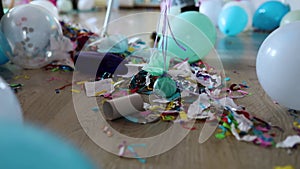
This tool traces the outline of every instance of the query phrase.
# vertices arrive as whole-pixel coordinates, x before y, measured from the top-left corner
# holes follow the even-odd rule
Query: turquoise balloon
[[[68,144],[57,137],[50,133],[37,128],[33,126],[25,125],[18,125],[14,123],[6,123],[1,120],[0,125],[0,166],[1,169],[96,169],[96,167],[79,151],[74,147]]]
[[[221,32],[229,36],[234,36],[238,34],[244,30],[248,22],[248,16],[246,11],[242,8],[238,6],[231,6],[222,10],[219,16],[218,22],[218,26]]]
[[[175,17],[170,19],[171,30],[173,33],[176,40],[175,42],[174,37],[169,36],[166,41],[167,41],[167,51],[172,54],[182,59],[188,58],[189,63],[191,63],[199,60],[206,56],[210,52],[214,45],[216,41],[216,29],[214,25],[210,19],[205,15],[195,11],[187,11],[189,12],[184,12]],[[184,50],[176,43],[176,41],[185,48]],[[159,42],[159,48],[161,47],[162,41]]]
[[[252,26],[260,30],[270,31],[275,29],[279,27],[282,19],[290,10],[290,7],[278,1],[267,1],[258,7],[258,8],[255,12],[253,18],[253,22]]]
[[[9,60],[7,56],[8,55],[12,53],[11,50],[11,49],[7,40],[5,36],[2,32],[1,30],[0,32],[0,65],[2,65],[8,62]]]

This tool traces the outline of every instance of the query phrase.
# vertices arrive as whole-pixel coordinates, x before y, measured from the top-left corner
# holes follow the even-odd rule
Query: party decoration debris
[[[114,91],[113,82],[111,78],[107,79],[101,80],[100,81],[90,82],[86,82],[84,83],[85,87],[86,94],[88,97],[104,95],[104,94],[111,93]]]
[[[290,165],[285,165],[287,166],[276,166],[272,169],[294,169],[294,167]]]
[[[147,145],[145,144],[129,144],[128,146],[126,141],[123,141],[119,146],[119,151],[118,155],[121,157],[125,155],[126,154],[132,154],[134,158],[135,158],[140,162],[144,164],[145,162],[146,164],[146,159],[144,158],[139,157],[139,155],[135,152],[134,147],[144,147]]]
[[[300,136],[298,135],[292,135],[294,136],[289,136],[283,141],[276,144],[276,147],[279,148],[291,148],[298,144],[300,144]]]

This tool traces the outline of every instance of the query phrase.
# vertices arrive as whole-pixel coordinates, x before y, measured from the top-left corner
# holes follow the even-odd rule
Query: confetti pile
[[[275,142],[276,131],[284,132],[280,127],[272,125],[268,122],[251,114],[245,107],[236,104],[234,100],[253,95],[246,90],[250,88],[245,80],[240,83],[232,83],[230,77],[224,77],[224,73],[201,60],[194,63],[190,63],[186,60],[176,58],[171,60],[170,68],[161,75],[154,75],[142,69],[137,72],[129,72],[128,76],[117,76],[112,73],[104,71],[95,81],[83,81],[71,83],[67,82],[64,86],[55,89],[55,93],[60,93],[60,91],[72,86],[71,92],[76,93],[81,93],[81,91],[88,91],[87,84],[93,83],[94,89],[87,94],[88,97],[103,97],[104,99],[111,99],[137,93],[144,95],[154,95],[150,103],[144,103],[144,107],[145,111],[139,113],[145,118],[147,122],[155,122],[159,119],[168,122],[181,123],[183,128],[190,130],[196,130],[196,127],[187,127],[186,124],[190,121],[195,120],[218,121],[218,128],[215,134],[216,138],[221,140],[229,136],[233,136],[239,141],[251,142],[251,143],[265,147],[291,148],[300,143],[300,115],[297,111],[289,110],[289,113],[293,120],[292,126],[296,134],[288,137],[283,142]],[[64,35],[72,41],[74,50],[70,55],[73,62],[76,54],[85,48],[86,44],[99,39],[99,35],[75,25],[69,24],[61,21]],[[149,58],[142,56],[136,55],[136,52],[150,50],[142,40],[133,38],[128,41],[128,49],[121,53],[114,53],[115,56],[133,65],[145,65],[149,62]],[[127,153],[133,154],[140,162],[145,163],[145,159],[139,158],[133,147],[144,147],[147,145],[127,145],[125,140],[119,147],[119,156],[123,156]],[[74,71],[74,67],[63,64],[52,64],[45,66],[44,68],[53,72],[60,71]],[[110,129],[105,125],[102,130],[109,137],[115,137]],[[50,82],[63,80],[56,77],[51,77],[46,81]],[[16,90],[22,87],[22,84],[10,84]],[[125,117],[133,122],[139,122],[133,117]],[[91,109],[96,113],[100,113],[99,108],[95,107]],[[28,79],[28,76],[18,76],[15,78],[21,78]],[[97,46],[92,47],[92,51],[97,51]],[[162,86],[168,86],[167,88]]]
[[[155,76],[144,70],[142,70],[132,76],[129,83],[122,91],[126,90],[126,95],[136,93],[147,95],[156,95],[155,99],[149,104],[145,103],[145,112],[140,113],[158,117],[163,121],[185,123],[195,119],[218,120],[219,124],[215,137],[219,139],[223,139],[232,135],[239,141],[249,142],[264,147],[276,147],[277,143],[275,140],[276,132],[284,132],[280,127],[272,125],[260,118],[253,115],[247,111],[245,107],[236,104],[235,100],[251,95],[247,90],[249,87],[245,81],[238,83],[232,83],[225,85],[231,80],[230,77],[223,77],[222,73],[203,61],[189,64],[187,60],[177,60],[169,70],[160,76]],[[155,86],[162,77],[167,77],[174,81],[176,85],[176,89],[171,96],[166,97],[155,91]],[[294,130],[299,134],[300,128],[300,123],[299,116],[294,110],[289,112],[295,119],[293,126]],[[117,90],[106,96],[107,99],[113,98],[107,96],[118,95],[119,90]],[[183,127],[192,130],[196,128],[189,128],[183,125]],[[168,91],[162,91],[166,93]]]

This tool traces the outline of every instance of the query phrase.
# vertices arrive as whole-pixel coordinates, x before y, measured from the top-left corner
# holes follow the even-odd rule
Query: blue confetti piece
[[[146,147],[146,144],[130,144],[130,146],[135,147]]]
[[[91,108],[91,110],[95,112],[99,112],[99,107],[95,107]]]
[[[138,161],[142,163],[146,163],[146,159],[139,157],[137,153],[134,151],[133,147],[129,145],[128,147],[127,145],[127,149],[135,156],[135,159],[136,157]]]
[[[227,77],[223,80],[228,81],[232,80],[231,79],[230,77]]]
[[[204,104],[200,103],[199,105],[202,109],[206,109],[207,108]]]
[[[129,116],[126,116],[125,118],[130,121],[136,123],[140,122],[139,121],[137,118]]]

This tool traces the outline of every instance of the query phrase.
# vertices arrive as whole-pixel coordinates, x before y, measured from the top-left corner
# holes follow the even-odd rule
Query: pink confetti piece
[[[127,96],[128,94],[128,92],[124,90],[123,90],[116,92],[111,95],[113,99],[114,98],[123,96]]]
[[[237,92],[241,93],[243,95],[248,95],[249,93],[245,91],[241,90],[237,90]]]
[[[268,132],[270,130],[265,127],[260,126],[256,126],[258,127],[254,127],[258,130],[259,130],[263,132]]]
[[[118,146],[119,150],[118,155],[120,156],[124,156],[125,155],[126,145],[126,141],[124,141]]]
[[[273,143],[271,142],[264,141],[263,139],[258,137],[259,138],[256,138],[253,142],[256,144],[258,144],[262,146],[263,147],[268,147],[272,146]]]

